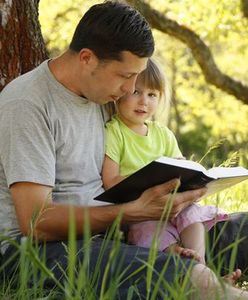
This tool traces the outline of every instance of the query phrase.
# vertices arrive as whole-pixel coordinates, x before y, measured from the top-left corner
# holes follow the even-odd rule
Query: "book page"
[[[213,181],[207,184],[207,193],[201,198],[204,198],[215,193],[219,192],[223,190],[239,183],[247,179],[247,177],[245,176],[234,176],[236,177],[231,177],[221,178]]]
[[[204,173],[206,173],[206,169],[200,164],[196,162],[188,160],[183,159],[179,159],[167,157],[163,156],[165,157],[161,157],[155,161],[171,165],[176,166],[193,170],[200,171]]]
[[[207,172],[208,175],[214,178],[224,178],[233,177],[248,176],[248,170],[242,167],[216,167],[209,169]]]

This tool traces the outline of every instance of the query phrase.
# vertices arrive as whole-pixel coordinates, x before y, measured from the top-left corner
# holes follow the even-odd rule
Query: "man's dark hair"
[[[69,49],[78,53],[83,48],[88,48],[92,50],[99,59],[108,59],[121,60],[120,51],[129,51],[140,57],[150,57],[154,50],[154,41],[150,26],[142,15],[136,10],[127,4],[118,2],[106,1],[106,2],[92,6],[85,14],[80,21],[75,31],[74,35],[70,44]]]

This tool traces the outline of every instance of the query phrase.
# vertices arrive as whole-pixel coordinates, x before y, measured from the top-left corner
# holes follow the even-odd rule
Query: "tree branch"
[[[245,18],[248,18],[248,0],[241,0],[241,9]]]
[[[172,36],[178,39],[187,45],[191,50],[194,57],[198,63],[204,75],[207,82],[232,95],[243,102],[243,103],[248,104],[248,86],[247,86],[241,82],[234,79],[229,76],[222,73],[217,66],[210,50],[197,34],[185,26],[181,25],[175,21],[168,18],[164,15],[159,12],[146,3],[140,0],[127,0],[128,3],[136,7],[147,20],[153,28],[160,30],[162,32]]]

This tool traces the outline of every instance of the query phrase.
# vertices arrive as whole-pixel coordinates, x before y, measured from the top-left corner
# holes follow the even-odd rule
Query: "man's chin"
[[[111,100],[105,100],[107,99],[103,100],[105,99],[91,99],[91,103],[92,102],[96,104],[102,105],[107,103]]]
[[[108,103],[115,102],[115,100],[111,97],[106,99],[102,99],[104,98],[96,99],[92,99],[91,101],[98,104],[103,105]]]

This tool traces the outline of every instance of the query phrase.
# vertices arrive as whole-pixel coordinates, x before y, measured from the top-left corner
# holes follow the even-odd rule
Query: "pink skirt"
[[[220,209],[214,206],[201,206],[195,203],[190,206],[186,208],[175,218],[169,222],[163,222],[159,230],[158,237],[159,245],[158,249],[162,251],[166,249],[167,247],[180,241],[180,234],[185,228],[194,223],[203,223],[208,230],[218,222],[223,221],[228,219],[228,215]],[[143,247],[148,248],[151,246],[154,236],[158,229],[159,221],[148,221],[144,222],[133,224],[129,226],[128,241],[130,244],[134,244]]]

